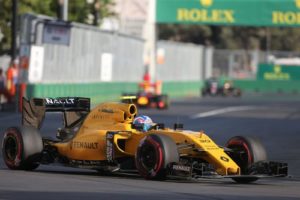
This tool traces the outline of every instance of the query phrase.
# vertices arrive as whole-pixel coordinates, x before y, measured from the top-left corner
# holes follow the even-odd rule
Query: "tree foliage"
[[[101,22],[102,18],[114,15],[116,14],[111,11],[111,6],[114,5],[114,0],[93,0],[90,5],[86,0],[68,0],[68,20],[76,22],[93,24],[97,27]],[[26,13],[32,13],[50,16],[55,17],[59,17],[59,5],[60,0],[17,0],[18,4],[18,15]],[[12,9],[12,0],[0,0],[0,30],[4,36],[0,43],[0,55],[5,52],[9,52],[11,43],[11,31]],[[93,14],[97,14],[98,20],[94,23],[89,23],[88,17]]]
[[[300,51],[300,45],[299,47],[300,37],[300,28],[280,27],[252,27],[218,26],[194,25],[182,25],[158,24],[158,38],[160,39],[177,41],[182,42],[188,42],[198,44],[207,45],[211,45],[219,49],[244,49],[249,50],[254,49],[265,50],[298,51]]]
[[[192,43],[206,45],[210,45],[220,49],[245,49],[249,50],[254,49],[267,50],[300,51],[300,45],[297,44],[300,42],[300,28],[280,27],[246,27],[224,26],[192,25],[158,24],[158,38],[161,39]],[[111,8],[114,4],[114,0],[91,0],[90,4],[85,0],[68,0],[68,20],[83,23],[91,24],[98,26],[103,18],[116,15]],[[46,15],[54,17],[58,17],[59,11],[59,4],[60,0],[18,0],[18,15],[25,13],[32,13]],[[0,31],[4,36],[0,43],[0,54],[9,51],[11,43],[11,36],[12,0],[0,0]]]

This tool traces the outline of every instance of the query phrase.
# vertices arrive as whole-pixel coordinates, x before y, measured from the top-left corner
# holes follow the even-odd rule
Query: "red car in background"
[[[161,81],[158,81],[152,84],[149,80],[145,80],[139,84],[139,91],[136,93],[126,93],[122,94],[121,101],[121,102],[126,103],[133,103],[137,106],[141,108],[148,108],[167,109],[169,106],[169,100],[168,95],[164,94],[161,94],[162,85]]]

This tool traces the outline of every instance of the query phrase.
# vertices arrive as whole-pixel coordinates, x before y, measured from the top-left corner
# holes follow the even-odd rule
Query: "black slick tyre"
[[[264,161],[267,160],[267,156],[266,151],[262,144],[257,138],[251,137],[240,136],[236,136],[232,138],[227,142],[226,147],[231,149],[234,153],[230,153],[231,156],[234,161],[238,164],[241,169],[241,174],[244,175],[251,175],[251,171],[249,170],[252,164],[260,161]],[[238,177],[234,178],[231,178],[235,181],[239,183],[248,183],[256,181],[259,178],[253,177]]]
[[[32,170],[36,169],[39,165],[39,160],[43,147],[42,139],[40,135],[37,130],[33,127],[24,126],[20,128],[14,127],[9,128],[5,131],[2,143],[2,153],[4,161],[8,168],[15,170]]]
[[[165,179],[166,175],[168,174],[168,170],[170,166],[170,164],[179,162],[179,156],[176,144],[170,137],[162,134],[150,134],[145,137],[141,140],[137,150],[135,159],[136,167],[140,175],[147,179],[156,179],[161,180]]]

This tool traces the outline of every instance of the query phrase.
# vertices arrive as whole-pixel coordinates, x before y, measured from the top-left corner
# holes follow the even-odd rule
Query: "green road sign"
[[[296,80],[300,80],[300,66],[294,66],[280,65],[264,64],[260,64],[258,69],[257,76],[257,80],[268,80],[272,81],[277,80],[285,81]]]
[[[235,25],[239,26],[243,25],[248,26],[300,26],[300,0],[156,0],[156,23],[175,23],[198,24],[223,25]]]

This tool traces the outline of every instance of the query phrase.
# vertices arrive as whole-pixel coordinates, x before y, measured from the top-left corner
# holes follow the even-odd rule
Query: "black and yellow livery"
[[[4,134],[2,149],[4,161],[10,169],[33,170],[41,164],[59,163],[66,166],[92,169],[101,172],[109,172],[136,171],[146,179],[162,179],[172,176],[184,176],[196,178],[205,177],[227,177],[239,182],[247,183],[266,176],[287,176],[287,164],[267,161],[265,151],[260,142],[253,138],[237,136],[230,139],[224,147],[220,147],[207,135],[203,132],[197,132],[185,130],[177,124],[172,128],[165,128],[163,124],[156,124],[147,132],[142,132],[132,123],[138,111],[134,104],[116,103],[103,103],[90,110],[90,99],[77,97],[69,98],[34,98],[30,100],[23,99],[22,122],[22,127],[9,127]],[[41,128],[46,112],[62,112],[64,117],[64,127],[57,129],[56,139],[44,137],[40,133]]]

